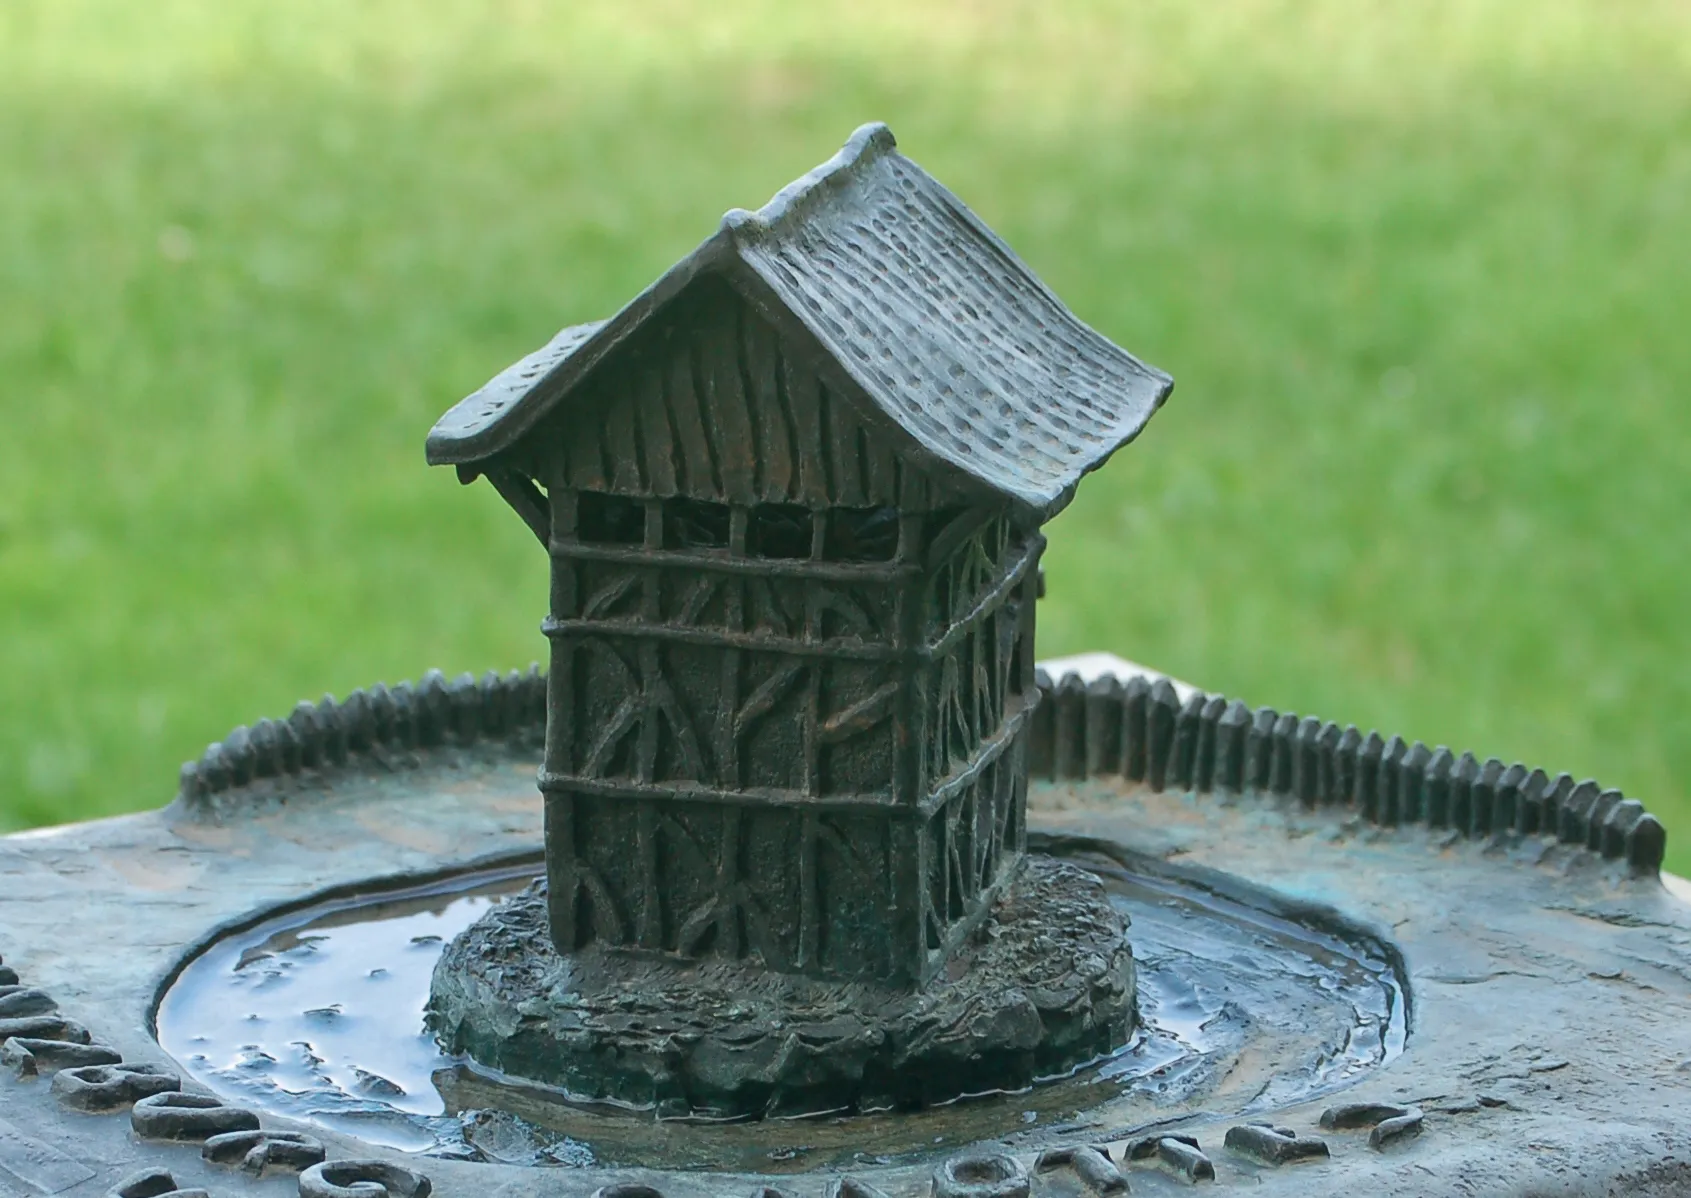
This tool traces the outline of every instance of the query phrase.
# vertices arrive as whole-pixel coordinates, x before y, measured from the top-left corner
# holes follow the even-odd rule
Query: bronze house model
[[[569,328],[451,409],[429,434],[429,461],[454,465],[464,483],[485,476],[546,546],[552,563],[547,747],[543,769],[551,935],[560,952],[597,944],[642,947],[690,957],[756,957],[779,971],[920,985],[939,970],[1015,872],[1025,848],[1026,740],[1035,693],[1032,649],[1041,524],[1069,502],[1079,479],[1142,429],[1172,383],[1080,322],[963,203],[897,150],[889,130],[873,124],[758,212],[730,211],[716,232],[611,319]]]

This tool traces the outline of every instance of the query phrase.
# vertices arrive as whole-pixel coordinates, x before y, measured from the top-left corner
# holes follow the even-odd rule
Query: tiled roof
[[[566,327],[541,348],[526,355],[495,376],[474,393],[454,406],[432,428],[429,439],[431,459],[436,442],[462,442],[494,429],[517,402],[533,391],[538,383],[604,325],[604,320]]]
[[[1051,512],[1066,502],[1076,481],[1139,432],[1166,397],[1173,382],[1085,325],[957,198],[897,150],[884,124],[859,129],[837,156],[786,188],[758,212],[730,211],[718,232],[610,321],[567,329],[542,350],[501,374],[442,418],[428,438],[431,462],[473,462],[509,444],[567,392],[576,378],[697,274],[732,257],[755,273],[881,409],[933,457],[1040,512]]]

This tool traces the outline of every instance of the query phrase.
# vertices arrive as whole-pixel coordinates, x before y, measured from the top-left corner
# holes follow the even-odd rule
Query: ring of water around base
[[[1015,1142],[1068,1125],[1144,1126],[1199,1112],[1227,1115],[1266,1111],[1344,1088],[1401,1053],[1409,1031],[1405,977],[1394,949],[1363,928],[1280,901],[1270,892],[1212,885],[1211,879],[1099,842],[1059,841],[1045,850],[1098,873],[1116,907],[1127,915],[1138,975],[1141,1026],[1126,1047],[1077,1069],[1015,1092],[987,1093],[916,1112],[827,1113],[754,1122],[655,1121],[653,1112],[574,1102],[566,1094],[507,1078],[441,1051],[422,1023],[431,975],[445,943],[500,900],[523,889],[539,870],[532,861],[396,891],[373,883],[366,894],[294,907],[216,941],[186,963],[154,1013],[159,1042],[211,1090],[252,1107],[312,1121],[398,1149],[469,1160],[556,1166],[599,1165],[782,1172],[927,1159],[977,1141]]]

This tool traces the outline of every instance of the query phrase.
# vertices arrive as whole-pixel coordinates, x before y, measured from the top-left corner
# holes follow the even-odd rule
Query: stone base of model
[[[491,910],[450,944],[434,973],[428,1021],[445,1048],[500,1072],[560,1089],[573,1099],[651,1107],[664,1116],[745,1117],[924,1106],[970,1093],[1015,1089],[1096,1058],[1125,1043],[1136,1025],[1135,974],[1125,923],[1094,875],[1050,858],[1032,856],[978,933],[942,973],[919,992],[776,973],[749,962],[700,962],[614,950],[559,956],[548,938],[544,881]]]

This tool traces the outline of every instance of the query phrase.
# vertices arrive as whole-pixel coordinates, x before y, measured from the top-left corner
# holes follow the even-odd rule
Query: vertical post
[[[550,645],[550,665],[547,691],[545,768],[554,774],[569,773],[573,768],[575,690],[573,638],[553,636]],[[550,557],[551,589],[551,615],[556,620],[571,619],[578,613],[579,604],[577,567],[573,559],[553,553]],[[575,541],[577,534],[577,496],[574,490],[559,487],[552,491],[552,541]]]
[[[1121,755],[1120,737],[1122,689],[1121,681],[1112,675],[1105,675],[1088,684],[1086,696],[1084,774],[1090,778],[1118,772]]]
[[[920,574],[902,577],[893,594],[897,688],[893,734],[892,791],[897,807],[888,824],[889,879],[887,933],[892,976],[917,981],[925,978],[927,954],[921,892],[926,880],[925,833],[918,827],[918,810],[931,784],[926,767],[928,674],[919,655],[924,628],[924,578]],[[922,560],[924,519],[921,513],[901,512],[896,560],[902,563]]]
[[[805,679],[802,740],[803,766],[802,790],[807,797],[821,794],[820,776],[821,684],[824,667],[820,658],[812,657],[805,666]],[[822,583],[808,578],[804,584],[805,605],[803,639],[813,644],[821,639]],[[811,538],[810,561],[821,561],[824,555],[826,520],[820,513],[813,512],[811,519]]]
[[[579,945],[583,931],[578,922],[578,883],[575,858],[575,795],[565,792],[549,791],[543,795],[545,853],[548,866],[548,923],[552,940],[559,953],[573,952]],[[575,647],[571,636],[553,636],[550,643],[550,666],[547,682],[544,771],[555,777],[573,771],[576,709]],[[551,580],[550,608],[554,619],[572,619],[579,607],[577,568],[572,559],[549,552]],[[550,492],[552,515],[551,542],[574,541],[578,535],[577,492],[564,486],[554,486]]]
[[[745,783],[739,760],[738,721],[741,702],[741,650],[730,645],[722,650],[719,702],[716,715],[716,771],[720,785],[727,789],[737,790]],[[724,589],[725,621],[728,632],[739,633],[745,630],[746,583],[742,575],[732,574],[723,577],[718,584]],[[744,558],[748,512],[744,506],[736,505],[730,509],[729,555]]]
[[[718,891],[717,924],[719,952],[730,959],[741,957],[740,900],[723,901],[738,890],[740,872],[739,849],[741,810],[736,804],[725,804],[720,812],[721,830],[716,886]]]
[[[561,955],[573,952],[581,943],[583,930],[577,922],[579,881],[576,870],[575,845],[574,795],[568,792],[550,792],[544,795],[544,842],[548,873],[548,924],[553,945]]]
[[[663,946],[661,890],[656,830],[656,799],[644,798],[637,802],[635,813],[639,904],[635,917],[634,937],[641,946],[652,950]],[[653,696],[663,684],[663,662],[659,644],[644,638],[638,648],[639,679],[644,707],[637,732],[635,780],[648,784],[655,780],[660,726]],[[661,575],[658,569],[641,566],[641,619],[649,626],[661,622]],[[649,552],[662,549],[664,535],[662,499],[645,500],[644,546]]]
[[[1129,781],[1145,781],[1148,770],[1148,713],[1150,684],[1143,674],[1136,674],[1125,684],[1122,705],[1121,749],[1122,755],[1122,776]]]
[[[1061,677],[1052,695],[1054,713],[1053,732],[1053,755],[1055,776],[1059,779],[1076,779],[1085,777],[1086,686],[1077,674],[1072,672]]]
[[[739,760],[738,720],[741,702],[741,651],[735,645],[723,648],[717,709],[715,772],[720,786],[736,791],[745,783]],[[740,862],[739,858],[742,812],[730,803],[720,811],[717,881],[719,906],[718,943],[723,955],[734,959],[743,953],[738,901],[725,901],[728,892],[739,886]],[[724,588],[725,626],[731,633],[745,631],[745,581],[741,575],[727,575],[716,584]],[[749,510],[738,503],[729,509],[729,556],[744,557]],[[813,836],[801,840],[801,904],[798,955],[801,968],[806,962],[804,949],[805,915],[803,907],[814,871],[803,868],[804,855],[814,851]]]
[[[928,788],[923,751],[926,739],[926,681],[919,654],[923,630],[924,579],[921,575],[901,577],[893,592],[894,647],[898,655],[895,667],[898,686],[895,702],[892,793],[897,804],[904,806],[919,805]],[[921,543],[923,515],[906,512],[900,514],[898,546],[895,559],[899,562],[920,561],[924,547]]]
[[[816,859],[819,830],[815,811],[807,809],[799,814],[798,868],[800,901],[796,964],[800,970],[820,966],[820,925],[822,917]]]

